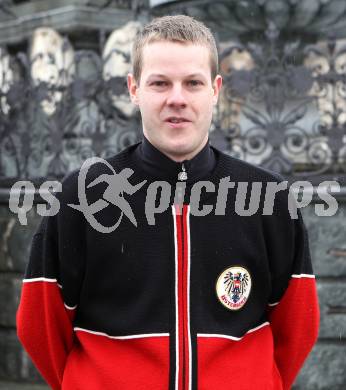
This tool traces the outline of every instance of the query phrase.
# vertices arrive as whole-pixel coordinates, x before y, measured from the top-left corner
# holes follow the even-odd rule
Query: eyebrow
[[[195,74],[191,74],[186,77],[187,78],[200,78],[198,77],[202,78],[205,78],[205,76],[201,73],[193,73]]]
[[[162,74],[151,74],[147,77],[149,78],[162,77],[163,78],[168,77]]]
[[[195,73],[188,75],[183,78],[196,78],[200,77],[201,78],[205,78],[205,76],[201,73]],[[168,78],[168,76],[163,74],[150,74],[148,77],[148,79],[155,78]]]

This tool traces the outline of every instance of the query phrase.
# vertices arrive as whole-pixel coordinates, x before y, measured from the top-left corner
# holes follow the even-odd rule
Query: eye
[[[151,82],[150,86],[151,85],[157,87],[163,87],[167,85],[167,82],[165,81],[159,80],[158,80]]]
[[[187,83],[188,85],[192,87],[196,87],[202,85],[203,85],[202,81],[198,80],[189,80]]]

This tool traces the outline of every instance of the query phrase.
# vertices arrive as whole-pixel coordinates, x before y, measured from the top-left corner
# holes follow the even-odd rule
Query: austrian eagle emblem
[[[219,276],[217,280],[216,287],[216,291],[219,301],[227,308],[231,310],[237,310],[243,307],[247,301],[250,294],[252,284],[251,279],[250,273],[246,268],[238,266],[232,266],[223,271]]]

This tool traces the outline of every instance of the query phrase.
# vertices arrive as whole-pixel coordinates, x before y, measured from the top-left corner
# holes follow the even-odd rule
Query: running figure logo
[[[131,184],[128,179],[135,172],[129,168],[124,168],[121,172],[117,173],[115,172],[113,167],[105,160],[97,157],[94,157],[86,160],[79,171],[78,180],[78,193],[79,205],[69,204],[69,206],[82,212],[87,220],[93,228],[102,233],[109,233],[113,231],[119,226],[124,215],[131,221],[133,225],[137,227],[137,222],[130,205],[124,197],[124,193],[131,195],[140,189],[146,182],[145,180],[135,185]],[[87,173],[91,165],[96,163],[101,163],[107,166],[112,172],[112,174],[102,174],[90,183],[86,188],[90,188],[104,181],[108,186],[104,192],[103,197],[95,202],[89,205],[86,196],[85,186]],[[109,205],[110,203],[118,207],[121,211],[119,219],[113,226],[107,227],[104,226],[98,222],[94,215]]]

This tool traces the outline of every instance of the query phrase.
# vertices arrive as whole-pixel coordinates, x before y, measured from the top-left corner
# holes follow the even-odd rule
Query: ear
[[[213,88],[213,104],[216,105],[218,100],[218,98],[222,85],[222,77],[221,75],[217,75],[214,80],[212,88]]]
[[[132,73],[129,73],[127,77],[127,84],[130,97],[133,104],[138,105],[138,88],[137,83]]]

